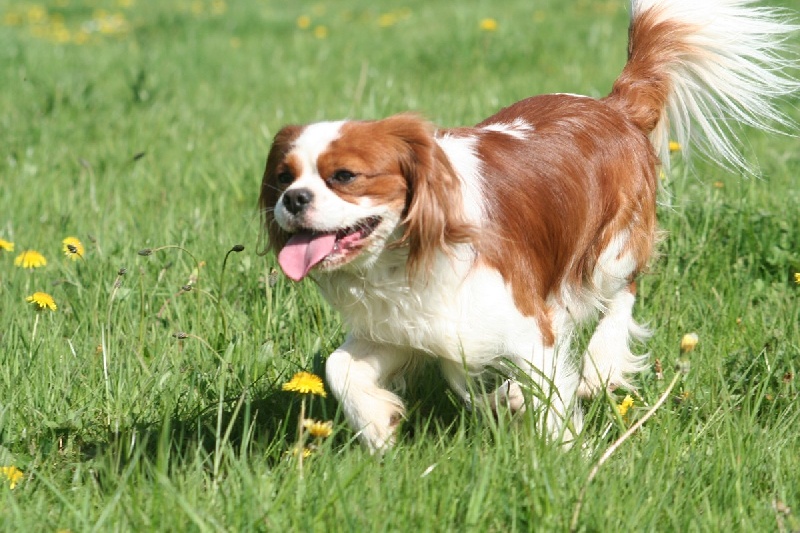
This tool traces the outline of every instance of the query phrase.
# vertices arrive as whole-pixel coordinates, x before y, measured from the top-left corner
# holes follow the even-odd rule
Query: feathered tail
[[[736,138],[735,125],[744,124],[770,131],[793,129],[793,123],[776,105],[776,100],[798,91],[800,84],[795,77],[798,66],[797,56],[791,54],[786,39],[800,28],[793,24],[785,10],[754,6],[752,0],[632,0],[628,61],[606,101],[630,118],[649,136],[663,163],[668,164],[668,142],[671,137],[685,148],[691,145],[719,164],[751,172],[751,167],[734,145]]]

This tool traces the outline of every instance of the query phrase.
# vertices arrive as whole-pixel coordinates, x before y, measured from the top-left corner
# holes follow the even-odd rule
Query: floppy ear
[[[302,126],[291,125],[283,127],[276,135],[269,152],[262,181],[259,199],[259,210],[261,218],[261,228],[267,232],[268,240],[261,254],[271,250],[278,252],[285,244],[289,237],[274,220],[274,208],[282,192],[276,177],[276,168],[285,159],[292,147],[292,143],[302,131]],[[261,243],[261,235],[258,239]]]
[[[429,271],[437,252],[442,251],[450,255],[453,251],[453,245],[473,241],[477,230],[466,220],[463,210],[461,184],[451,164],[435,139],[433,126],[413,114],[402,114],[386,119],[393,134],[402,141],[405,151],[400,158],[400,167],[409,187],[404,220],[405,230],[399,244],[407,244],[409,248],[408,269],[412,276],[421,269]]]

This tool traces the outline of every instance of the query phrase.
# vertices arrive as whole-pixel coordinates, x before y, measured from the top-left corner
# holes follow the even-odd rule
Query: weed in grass
[[[83,245],[79,239],[75,237],[67,237],[62,241],[63,247],[63,251],[66,256],[75,261],[82,259],[85,253],[85,249]]]
[[[304,459],[310,456],[318,447],[321,440],[330,436],[332,429],[332,422],[319,422],[311,418],[306,418],[311,411],[307,411],[307,400],[309,404],[315,395],[323,398],[327,396],[322,380],[319,376],[308,372],[298,372],[287,382],[283,384],[282,390],[297,393],[300,397],[300,411],[297,422],[297,436],[295,444],[287,453],[296,457],[299,471],[302,477]],[[314,438],[316,442],[307,445],[307,436]]]
[[[4,477],[7,484],[8,488],[12,490],[16,488],[17,484],[21,482],[24,477],[24,473],[15,466],[4,466],[0,468],[0,474]]]
[[[47,265],[47,260],[42,254],[35,250],[25,250],[16,257],[14,261],[15,266],[27,269],[41,268]]]

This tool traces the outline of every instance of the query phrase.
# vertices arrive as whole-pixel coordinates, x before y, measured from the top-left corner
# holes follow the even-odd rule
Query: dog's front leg
[[[340,403],[349,423],[372,452],[381,451],[395,443],[395,432],[404,415],[404,404],[398,396],[387,389],[388,384],[408,365],[412,351],[349,336],[343,345],[331,354],[326,363],[326,375],[329,387]]]

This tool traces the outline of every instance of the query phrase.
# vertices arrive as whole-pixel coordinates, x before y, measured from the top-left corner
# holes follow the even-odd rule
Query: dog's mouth
[[[312,268],[321,263],[323,267],[334,268],[348,262],[357,256],[381,221],[380,217],[374,216],[361,220],[352,226],[329,232],[321,232],[305,229],[299,231],[293,234],[278,255],[278,261],[285,274],[294,281],[300,281],[307,275]]]

